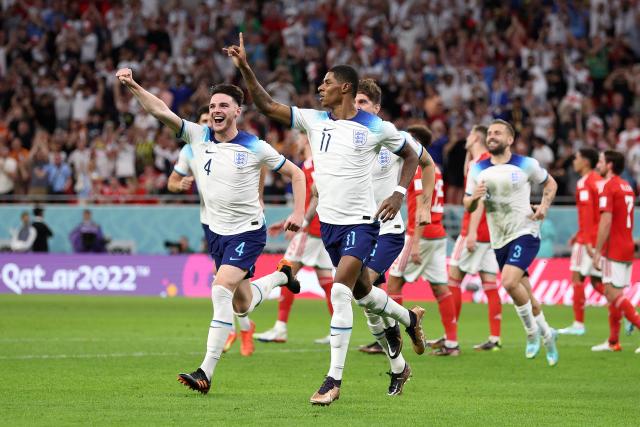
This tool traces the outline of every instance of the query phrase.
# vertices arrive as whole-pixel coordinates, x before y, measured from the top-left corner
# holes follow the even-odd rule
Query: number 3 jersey
[[[206,222],[214,233],[222,235],[233,235],[261,228],[264,224],[264,216],[259,200],[259,179],[261,166],[265,166],[277,172],[287,160],[271,146],[250,133],[239,131],[235,138],[228,142],[217,142],[209,127],[184,120],[181,129],[177,136],[190,145],[193,151],[192,170],[200,189],[206,210]]]
[[[601,194],[599,200],[600,213],[606,212],[611,213],[612,219],[610,231],[606,241],[602,250],[602,255],[608,259],[619,262],[632,262],[634,253],[634,245],[632,233],[634,222],[634,193],[632,187],[624,180],[618,176],[614,176],[607,181]]]
[[[472,165],[468,173],[465,194],[471,196],[479,183],[484,182],[487,189],[484,201],[492,248],[501,248],[518,237],[529,234],[539,238],[540,222],[532,220],[533,211],[530,204],[531,182],[538,184],[544,183],[548,177],[548,172],[533,158],[513,154],[507,163],[494,165],[489,158]]]
[[[377,209],[375,203],[372,178],[372,170],[375,159],[382,147],[386,147],[393,153],[397,153],[404,147],[405,139],[391,123],[385,122],[375,115],[359,110],[353,118],[344,120],[335,120],[328,112],[317,110],[291,107],[291,127],[307,132],[312,153],[315,170],[314,177],[319,196],[317,212],[322,223],[337,225],[346,225],[372,223]]]

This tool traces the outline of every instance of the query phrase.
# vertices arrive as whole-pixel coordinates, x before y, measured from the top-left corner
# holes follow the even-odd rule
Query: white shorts
[[[495,254],[489,243],[479,242],[476,243],[476,249],[472,252],[468,251],[466,244],[466,236],[459,235],[456,241],[449,263],[450,266],[454,266],[465,273],[473,275],[479,272],[497,275],[499,269]]]
[[[389,272],[390,276],[401,277],[407,282],[414,282],[420,277],[427,281],[432,285],[446,285],[448,282],[448,277],[446,263],[446,238],[430,240],[422,238],[420,240],[420,248],[421,264],[415,264],[410,260],[411,244],[411,236],[405,236],[405,244],[401,253],[391,266]]]
[[[284,258],[289,261],[294,262],[299,262],[305,266],[323,269],[333,269],[333,265],[329,255],[325,248],[321,238],[317,237],[302,232],[295,235],[290,242],[285,253]]]
[[[575,272],[579,272],[581,276],[585,277],[590,276],[601,277],[602,273],[594,267],[592,260],[588,253],[586,245],[578,243],[574,243],[572,247],[570,262],[570,271]]]
[[[623,288],[631,285],[632,263],[617,262],[603,257],[602,268],[602,282],[605,284],[611,284],[617,288]]]

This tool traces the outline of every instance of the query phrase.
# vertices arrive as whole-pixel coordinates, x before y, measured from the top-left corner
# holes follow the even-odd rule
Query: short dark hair
[[[623,154],[617,151],[611,150],[606,150],[604,153],[605,160],[605,164],[612,163],[613,167],[613,173],[616,175],[621,175],[624,170],[625,164],[625,158]]]
[[[584,148],[579,149],[579,152],[582,157],[588,160],[591,168],[594,169],[596,166],[599,158],[599,154],[598,151],[592,148],[588,147],[584,147]]]
[[[197,112],[196,120],[200,120],[199,119],[202,114],[209,114],[209,109],[208,105],[204,105],[206,106],[201,106],[197,111]]]
[[[34,216],[42,216],[44,211],[43,207],[37,206],[33,208],[33,212],[32,210]]]
[[[498,124],[505,126],[513,138],[515,138],[516,134],[515,135],[515,130],[512,125],[508,122],[504,120],[500,119],[494,119],[491,123],[491,125]]]
[[[244,99],[244,94],[241,88],[235,85],[229,84],[218,84],[211,87],[210,92],[210,96],[215,94],[220,93],[227,95],[234,99],[235,102],[240,106],[242,106]]]
[[[482,136],[483,144],[486,140],[487,134],[487,127],[483,125],[474,125],[471,131],[477,133],[481,134]]]
[[[412,125],[407,128],[407,130],[426,150],[431,145],[432,139],[432,134],[428,127],[421,125]]]
[[[358,85],[359,79],[357,71],[352,67],[348,65],[337,65],[328,70],[334,75],[334,76],[338,82],[343,83],[347,83],[351,85],[351,93],[354,99],[358,92]]]
[[[357,93],[361,93],[368,97],[370,101],[374,104],[381,105],[382,93],[381,89],[374,79],[367,78],[359,81]]]

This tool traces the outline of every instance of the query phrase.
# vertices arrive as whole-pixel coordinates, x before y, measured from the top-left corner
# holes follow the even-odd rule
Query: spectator
[[[49,252],[48,239],[53,238],[53,233],[46,223],[45,224],[43,216],[44,214],[44,210],[42,207],[36,206],[33,210],[34,219],[32,225],[36,232],[36,236],[32,248],[32,252],[42,252],[46,253]]]
[[[19,230],[10,230],[12,235],[10,247],[13,252],[28,252],[32,250],[32,247],[37,235],[36,229],[32,226],[28,212],[23,212],[21,215],[21,220],[22,224]]]
[[[47,167],[47,178],[49,194],[56,195],[62,195],[66,193],[71,189],[72,184],[71,175],[72,177],[71,169],[67,163],[63,161],[61,152],[53,153],[53,160]]]
[[[92,215],[90,210],[83,210],[83,219],[81,223],[71,231],[69,237],[74,252],[79,253],[102,253],[106,252],[106,248],[107,240],[104,236],[101,227],[92,220]]]
[[[18,164],[15,159],[10,156],[9,148],[7,147],[6,143],[0,142],[0,196],[8,196],[14,194],[15,182],[18,171]]]

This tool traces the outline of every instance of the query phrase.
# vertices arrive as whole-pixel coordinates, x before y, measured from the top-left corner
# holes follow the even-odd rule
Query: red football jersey
[[[432,197],[431,216],[431,224],[424,227],[422,237],[428,239],[437,239],[446,237],[446,232],[442,224],[442,220],[444,209],[444,200],[443,183],[442,174],[436,165],[435,176],[435,185]],[[412,182],[407,190],[407,202],[408,214],[407,235],[413,235],[415,228],[416,202],[416,198],[422,194],[422,169],[418,168]]]
[[[305,211],[307,210],[309,206],[312,193],[314,167],[312,159],[306,159],[303,164],[302,170],[305,176],[306,186]],[[317,237],[321,237],[320,230],[320,223],[318,215],[316,214],[310,223],[307,228],[307,232],[311,235]]]
[[[578,180],[576,187],[576,204],[578,215],[578,231],[576,237],[576,242],[582,244],[590,244],[595,246],[597,239],[597,233],[600,214],[598,204],[598,198],[602,188],[598,186],[601,184],[602,178],[600,174],[592,170],[589,174]]]
[[[599,204],[600,212],[609,212],[612,216],[612,220],[610,232],[602,251],[603,256],[611,260],[621,262],[632,262],[634,254],[634,245],[632,233],[634,220],[634,205],[635,195],[631,186],[624,180],[618,176],[613,176],[605,185],[599,200]]]
[[[487,222],[486,217],[486,210],[483,214],[477,229],[477,241],[480,242],[486,243],[490,242],[490,236]],[[460,236],[467,236],[471,213],[465,209],[464,211],[461,230],[460,231]],[[472,163],[476,163],[491,157],[489,152],[485,152],[480,156],[476,159],[468,163],[467,168],[467,173],[472,165]],[[465,189],[466,187],[466,172],[465,174]]]

